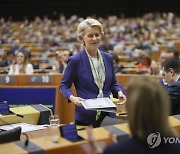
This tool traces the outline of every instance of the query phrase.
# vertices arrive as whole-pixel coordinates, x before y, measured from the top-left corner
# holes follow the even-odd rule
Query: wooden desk
[[[80,142],[72,143],[59,136],[59,131],[58,127],[54,128],[49,127],[49,128],[40,131],[30,132],[28,133],[30,138],[30,144],[34,143],[34,147],[33,147],[35,151],[39,148],[46,154],[62,153],[69,154],[83,154],[88,153],[90,154],[92,149],[90,147],[87,140],[87,135],[86,130],[82,130],[78,131],[78,133],[81,137],[85,138],[85,140]],[[129,129],[127,122],[123,124],[114,125],[96,128],[93,129],[93,133],[95,137],[96,140],[101,143],[105,146],[111,143],[110,138],[109,139],[110,131],[108,130],[112,129],[114,133],[119,135],[117,135],[120,140],[124,140],[124,137],[128,137],[130,132]],[[16,144],[20,142],[11,142],[13,143],[0,144],[1,153],[9,154],[13,154],[28,153],[26,152],[28,151],[23,149]],[[177,131],[178,136],[180,136],[180,125],[180,119],[176,119],[179,117],[171,116],[170,115],[169,120],[170,124],[173,129]],[[24,146],[24,138],[20,141]]]
[[[0,83],[0,88],[16,88],[20,87],[29,88],[54,88],[56,89],[55,102],[55,113],[60,115],[60,117],[61,123],[68,124],[66,123],[74,122],[74,104],[72,103],[67,103],[67,99],[63,96],[59,89],[59,86],[62,78],[62,74],[36,74],[32,75],[0,75],[0,81],[2,77],[4,82],[1,82]],[[118,74],[116,75],[118,83],[125,87],[127,86],[128,81],[140,76],[146,76],[154,78],[162,78],[159,76],[144,75],[130,74]],[[33,83],[32,84],[29,80],[30,76],[40,77],[41,78],[41,82]],[[75,95],[75,89],[72,85],[72,90]],[[44,80],[42,79],[47,79],[47,76],[49,80]],[[5,82],[6,81],[14,81],[12,82]],[[12,78],[14,78],[12,80],[8,80]],[[41,102],[42,104],[44,103],[42,102]]]

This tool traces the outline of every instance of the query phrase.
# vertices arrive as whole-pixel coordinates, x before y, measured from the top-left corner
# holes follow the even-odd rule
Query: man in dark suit
[[[171,103],[171,114],[173,115],[180,114],[180,59],[174,57],[167,60],[164,65],[164,78],[167,83],[168,84],[164,87],[166,88],[169,95],[169,96]]]
[[[9,50],[10,51],[7,51],[6,55],[2,61],[0,63],[0,67],[8,67],[13,64],[15,63],[15,55],[13,51]]]

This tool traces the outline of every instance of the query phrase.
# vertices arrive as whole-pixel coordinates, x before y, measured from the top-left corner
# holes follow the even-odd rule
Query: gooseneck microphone
[[[28,146],[29,142],[29,137],[26,133],[22,133],[26,138],[26,139],[24,143],[25,146]]]
[[[11,111],[9,112],[19,117],[24,118],[24,115],[18,114]]]

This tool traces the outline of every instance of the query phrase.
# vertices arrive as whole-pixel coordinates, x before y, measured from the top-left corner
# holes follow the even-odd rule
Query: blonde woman
[[[16,64],[10,66],[9,75],[14,74],[33,74],[34,71],[33,68],[32,64],[28,63],[27,55],[23,52],[19,51],[16,56]]]
[[[104,154],[120,154],[118,153],[127,154],[133,153],[135,152],[139,154],[157,154],[161,153],[166,154],[179,154],[180,150],[180,143],[165,143],[164,137],[175,137],[175,135],[168,123],[168,118],[170,111],[170,104],[167,93],[163,87],[159,83],[159,82],[154,79],[145,77],[140,77],[130,82],[127,89],[127,100],[126,105],[128,116],[128,120],[130,131],[130,137],[126,140],[119,141],[119,143],[114,144],[110,146],[105,149]],[[89,139],[93,140],[92,134],[92,130],[88,130]],[[93,146],[96,151],[103,151],[95,148],[97,147],[96,142],[92,142],[95,146]]]
[[[94,19],[90,18],[84,20],[78,25],[77,32],[77,37],[82,44],[84,45],[84,49],[80,52],[69,59],[67,65],[64,75],[61,81],[60,89],[64,96],[69,100],[75,104],[75,123],[79,125],[93,125],[94,127],[98,127],[105,116],[115,117],[114,113],[101,112],[91,111],[85,110],[81,103],[85,99],[101,97],[110,97],[111,93],[117,95],[122,104],[126,99],[126,98],[122,91],[122,87],[117,84],[117,82],[114,71],[113,66],[112,56],[109,54],[99,50],[99,47],[103,33],[103,27],[101,23]],[[73,95],[71,88],[72,83],[74,83],[77,92],[77,96]]]

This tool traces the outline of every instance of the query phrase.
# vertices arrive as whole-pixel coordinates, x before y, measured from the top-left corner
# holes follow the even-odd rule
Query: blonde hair
[[[97,26],[100,30],[100,34],[103,35],[104,33],[102,24],[97,20],[96,20],[92,18],[87,18],[89,19],[86,19],[80,22],[79,26],[78,24],[77,33],[77,37],[80,42],[82,42],[82,39],[81,39],[84,34],[84,31],[89,27]]]
[[[128,114],[129,125],[131,133],[131,135],[145,142],[147,138],[150,133],[158,132],[164,137],[170,136],[174,136],[173,132],[170,127],[168,123],[167,119],[170,113],[170,104],[167,93],[166,92],[160,84],[155,79],[146,77],[140,77],[133,80],[128,84],[127,95],[127,101],[126,106]]]
[[[26,53],[21,51],[18,51],[17,55],[16,53],[16,58],[20,52],[21,53],[24,55],[24,60],[22,68],[20,68],[19,73],[21,73],[19,74],[26,73],[26,69],[28,62],[28,58]]]

